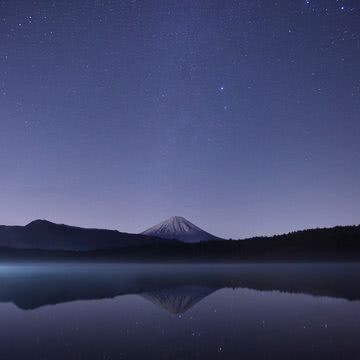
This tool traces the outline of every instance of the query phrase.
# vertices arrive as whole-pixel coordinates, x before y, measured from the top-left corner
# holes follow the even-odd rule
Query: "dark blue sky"
[[[1,0],[0,8],[0,224],[24,224],[36,218],[84,226],[116,228],[128,232],[140,231],[172,215],[181,215],[216,235],[237,238],[260,234],[272,234],[305,228],[360,223],[360,5],[358,1],[314,0],[192,1],[38,0]]]

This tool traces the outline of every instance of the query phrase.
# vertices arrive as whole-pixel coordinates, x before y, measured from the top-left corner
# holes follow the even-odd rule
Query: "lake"
[[[13,360],[100,359],[258,359],[360,359],[360,264],[341,264],[199,264],[44,264],[0,264],[0,359]]]

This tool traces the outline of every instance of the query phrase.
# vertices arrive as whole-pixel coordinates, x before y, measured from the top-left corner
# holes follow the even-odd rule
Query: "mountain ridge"
[[[6,260],[15,259],[79,260],[106,261],[156,261],[163,262],[178,261],[182,262],[222,261],[232,262],[253,261],[360,261],[360,225],[346,226],[338,226],[331,228],[310,229],[268,237],[259,237],[237,240],[214,239],[210,241],[187,242],[144,235],[123,233],[116,230],[90,229],[52,223],[46,220],[36,220],[24,226],[0,226],[0,259]],[[186,223],[184,229],[182,225],[177,230],[188,230]]]
[[[126,233],[113,230],[90,228],[85,228],[62,224],[58,224],[45,220],[37,219],[24,226],[10,226],[0,225],[0,247],[23,249],[56,250],[75,251],[89,251],[98,250],[115,249],[132,246],[139,246],[153,244],[160,244],[165,242],[165,240],[153,237],[137,234]]]

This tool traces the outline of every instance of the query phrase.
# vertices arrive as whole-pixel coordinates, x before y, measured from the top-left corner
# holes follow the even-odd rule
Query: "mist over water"
[[[357,340],[360,329],[360,292],[359,288],[360,264],[245,264],[241,265],[197,264],[69,264],[9,264],[0,266],[0,327],[1,337],[0,358],[6,359],[36,359],[219,359],[251,358],[256,359],[275,358],[315,359],[326,358],[358,359],[360,355],[360,345]]]

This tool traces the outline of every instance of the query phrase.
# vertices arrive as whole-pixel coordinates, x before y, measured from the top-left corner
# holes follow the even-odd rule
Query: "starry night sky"
[[[0,224],[24,224],[36,218],[83,226],[115,228],[126,232],[138,232],[173,215],[181,215],[218,236],[237,238],[260,234],[271,234],[306,228],[360,223],[360,5],[359,1],[313,0],[264,0],[242,1],[219,0],[134,1],[97,0],[69,1],[0,0]]]

